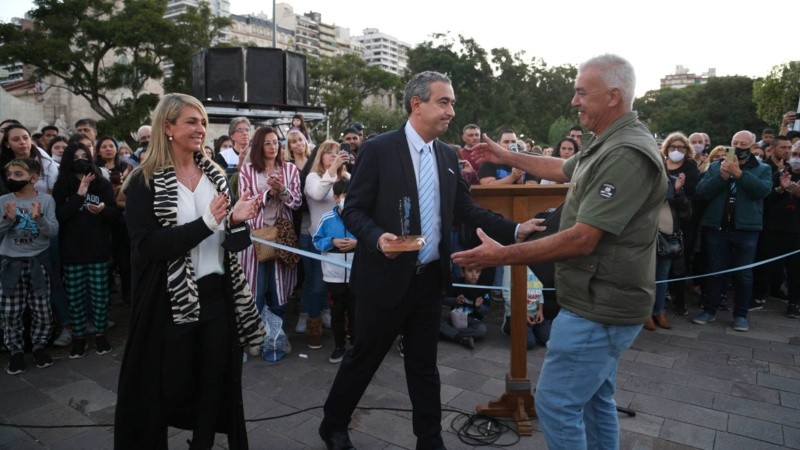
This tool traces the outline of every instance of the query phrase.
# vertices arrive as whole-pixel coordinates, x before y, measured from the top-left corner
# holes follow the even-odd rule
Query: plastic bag
[[[289,352],[289,343],[287,338],[282,329],[283,320],[278,316],[273,313],[265,306],[262,311],[261,318],[265,329],[266,335],[262,349],[262,358],[268,362],[276,362],[282,360]]]
[[[468,316],[467,312],[460,308],[455,308],[450,311],[451,320],[454,328],[459,329],[466,329],[468,326]]]

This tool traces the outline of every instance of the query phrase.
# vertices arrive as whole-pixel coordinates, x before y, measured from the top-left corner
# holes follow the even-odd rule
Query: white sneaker
[[[326,329],[331,329],[332,327],[332,319],[331,312],[330,308],[326,308],[322,310],[321,315],[323,326]]]
[[[62,330],[58,337],[54,340],[53,345],[61,347],[66,347],[70,345],[72,341],[72,335],[70,331],[66,328],[62,328]]]
[[[300,313],[299,316],[297,324],[295,328],[295,332],[301,334],[302,334],[306,333],[307,327],[308,313]]]

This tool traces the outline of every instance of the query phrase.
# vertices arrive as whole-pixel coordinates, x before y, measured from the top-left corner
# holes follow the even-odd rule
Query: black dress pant
[[[430,264],[424,273],[414,275],[397,307],[383,308],[379,299],[357,297],[355,325],[356,338],[353,349],[345,355],[325,404],[323,425],[334,430],[346,430],[354,411],[371,380],[399,333],[403,333],[405,350],[404,363],[409,394],[412,405],[412,422],[418,449],[429,449],[442,448],[440,382],[437,366],[437,351],[441,305],[439,289],[441,277],[438,261]]]
[[[192,448],[212,448],[228,382],[231,345],[231,332],[224,305],[224,280],[221,275],[210,275],[198,280],[201,314],[198,322],[168,326],[164,337],[163,383],[165,403],[168,409],[167,414],[170,425],[193,430]]]

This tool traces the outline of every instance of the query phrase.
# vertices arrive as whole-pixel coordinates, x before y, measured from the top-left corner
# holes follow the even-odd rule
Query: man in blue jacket
[[[709,203],[702,220],[702,225],[705,229],[710,273],[748,265],[754,263],[759,232],[762,230],[763,214],[763,200],[770,192],[772,186],[770,168],[751,155],[750,151],[755,139],[751,132],[744,130],[733,135],[732,145],[735,149],[735,157],[732,161],[726,158],[712,164],[696,188],[696,196]],[[753,282],[752,269],[742,269],[731,274],[734,286],[735,306],[733,312],[733,328],[737,331],[749,331],[747,316],[752,293]],[[704,312],[693,319],[694,323],[703,325],[715,320],[721,294],[727,286],[723,286],[723,276],[706,278]]]

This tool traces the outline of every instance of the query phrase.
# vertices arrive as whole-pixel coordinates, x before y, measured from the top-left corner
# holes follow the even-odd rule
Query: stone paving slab
[[[643,331],[620,361],[616,397],[618,405],[632,408],[637,414],[634,418],[620,414],[620,449],[747,449],[800,448],[800,321],[784,318],[778,301],[752,317],[752,332],[740,333],[731,330],[729,314],[706,326],[691,325],[688,317],[671,317],[673,330]],[[111,333],[114,350],[110,355],[95,355],[91,344],[83,359],[69,360],[64,349],[51,349],[56,365],[40,371],[30,362],[27,373],[16,376],[0,375],[0,423],[102,424],[91,428],[41,429],[0,427],[0,449],[104,449],[112,447],[116,383],[124,342],[124,325]],[[322,350],[308,350],[303,336],[288,330],[295,351],[276,365],[252,357],[243,368],[243,395],[250,445],[252,449],[323,449],[316,432],[322,416],[321,406],[339,366],[326,362],[332,347],[331,331],[325,331]],[[486,339],[477,343],[474,351],[445,341],[438,346],[443,408],[469,412],[503,394],[509,358],[508,337],[500,333],[501,312],[494,307],[486,319],[489,331]],[[410,411],[356,410],[352,424],[351,438],[358,449],[414,449]],[[410,408],[402,360],[394,347],[387,355],[360,404],[376,408]],[[456,412],[444,411],[442,421],[444,442],[451,449],[468,448],[450,428]],[[521,438],[511,449],[547,448],[537,420],[533,419],[533,435]],[[534,388],[546,349],[538,347],[527,353],[528,376]],[[169,429],[170,448],[185,449],[191,432]],[[115,308],[112,315],[120,325],[125,319],[125,309]],[[214,449],[227,449],[226,437],[218,434]],[[7,365],[8,353],[0,353],[0,366]],[[503,435],[504,442],[514,441],[512,434]]]

